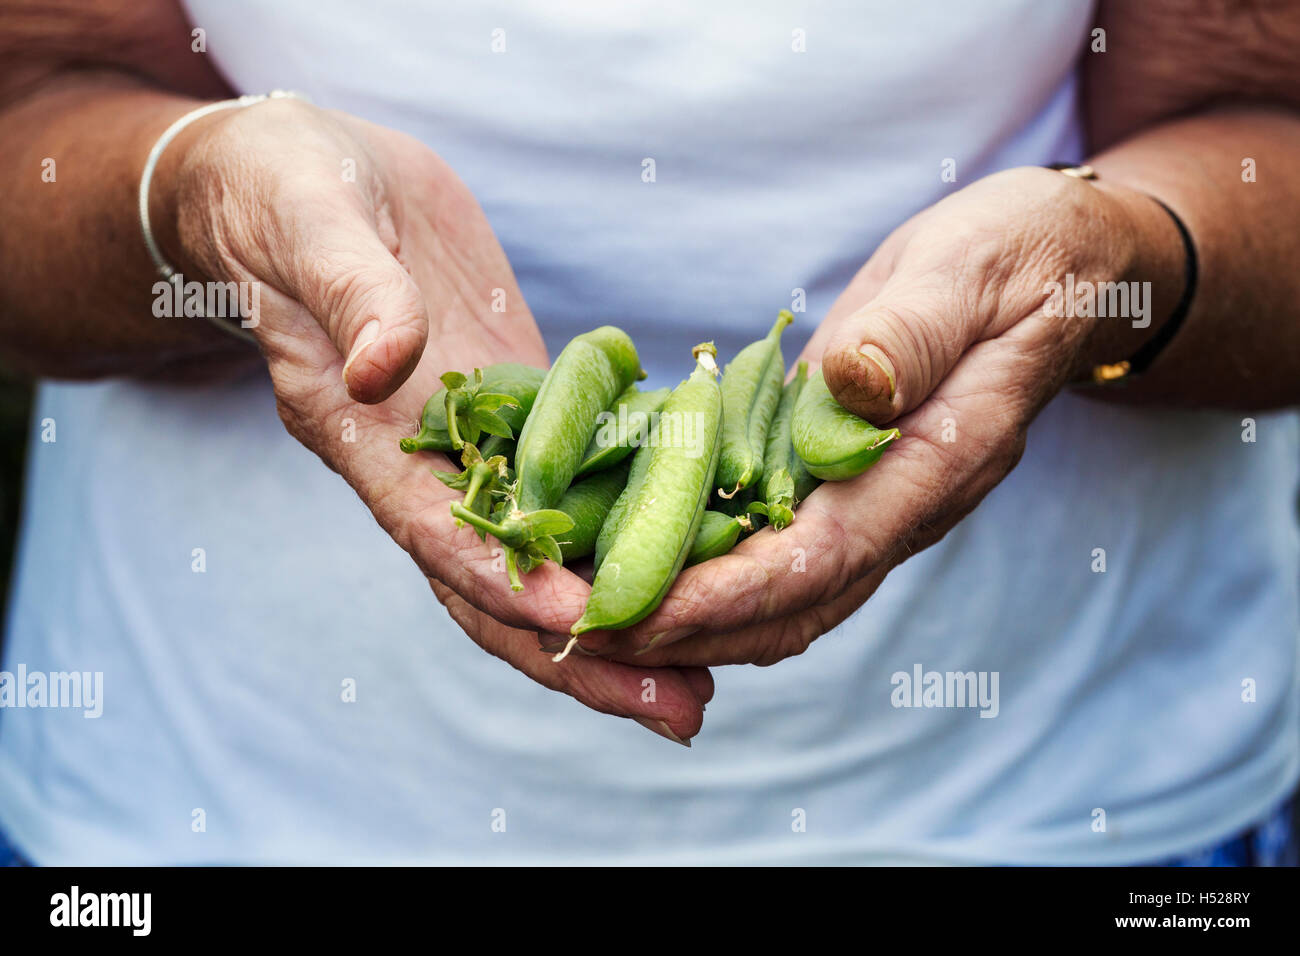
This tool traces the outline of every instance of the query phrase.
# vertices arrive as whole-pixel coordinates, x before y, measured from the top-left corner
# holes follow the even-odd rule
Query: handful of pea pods
[[[522,590],[522,576],[548,559],[558,564],[594,558],[591,596],[559,661],[586,630],[629,628],[658,608],[682,568],[725,555],[742,537],[766,523],[779,532],[795,520],[795,508],[823,481],[847,480],[867,470],[900,435],[897,429],[881,430],[839,406],[818,370],[810,377],[803,362],[788,383],[779,339],[794,317],[783,310],[766,336],[741,350],[719,375],[716,347],[709,341],[693,348],[694,371],[675,388],[641,392],[635,383],[645,378],[633,340],[620,329],[606,325],[571,339],[548,371],[507,363],[473,370],[473,377],[451,370],[424,407],[417,435],[400,440],[402,451],[460,452],[462,473],[434,472],[446,485],[465,493],[450,509],[456,520],[501,543],[511,588]]]

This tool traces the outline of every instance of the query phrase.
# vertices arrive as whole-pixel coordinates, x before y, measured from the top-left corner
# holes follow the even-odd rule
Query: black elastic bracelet
[[[1170,216],[1182,239],[1185,257],[1183,292],[1171,315],[1152,338],[1145,343],[1130,359],[1116,363],[1095,366],[1092,371],[1092,379],[1095,384],[1120,384],[1145,372],[1174,338],[1191,310],[1199,278],[1199,266],[1195,245],[1189,231],[1179,216],[1162,201],[1152,196],[1153,200]],[[1066,163],[1055,163],[1045,167],[1082,180],[1095,180],[1099,178],[1092,166]]]
[[[1199,275],[1198,257],[1192,237],[1180,217],[1167,205],[1155,197],[1151,197],[1170,216],[1182,239],[1185,257],[1183,293],[1170,316],[1153,337],[1149,340],[1128,360],[1130,377],[1141,374],[1146,371],[1179,331],[1191,309],[1197,286]]]

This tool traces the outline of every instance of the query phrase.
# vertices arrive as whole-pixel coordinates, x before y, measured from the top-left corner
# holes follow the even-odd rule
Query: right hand
[[[410,433],[441,373],[509,360],[546,367],[546,349],[501,247],[468,187],[431,151],[410,136],[286,98],[214,115],[172,146],[181,156],[155,179],[154,194],[165,210],[160,231],[167,254],[187,276],[260,283],[260,319],[253,331],[268,364],[280,415],[288,431],[348,481],[386,531],[414,558],[455,620],[484,648],[543,684],[602,712],[631,717],[660,733],[686,739],[698,732],[713,680],[704,668],[648,668],[577,655],[555,665],[537,646],[562,640],[584,605],[589,588],[573,574],[547,565],[530,575],[526,592],[515,595],[472,529],[455,527],[448,506],[458,495],[431,476],[429,466],[458,471],[449,461],[399,452],[398,439]],[[655,679],[654,701],[643,701],[642,679]]]

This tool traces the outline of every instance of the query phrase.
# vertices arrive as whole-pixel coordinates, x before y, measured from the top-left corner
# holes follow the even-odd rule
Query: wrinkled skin
[[[501,248],[477,202],[453,172],[425,146],[402,134],[297,101],[283,100],[220,114],[202,123],[176,154],[185,157],[154,185],[176,227],[163,244],[185,274],[262,283],[256,338],[269,367],[281,418],[290,433],[348,481],[384,528],[418,563],[441,603],[480,646],[539,682],[602,712],[631,717],[672,740],[696,734],[713,685],[703,668],[654,668],[579,655],[559,666],[537,650],[540,633],[566,631],[584,602],[588,586],[572,574],[550,566],[530,575],[526,593],[514,596],[494,559],[469,528],[456,528],[448,510],[457,495],[434,478],[429,467],[458,471],[444,456],[402,454],[396,439],[411,433],[426,398],[438,387],[438,374],[508,360],[546,367],[546,349]],[[495,289],[505,290],[505,313],[491,311]],[[655,700],[643,700],[643,678],[656,679]],[[355,163],[355,180],[344,177],[345,161]]]
[[[801,652],[863,604],[895,565],[939,540],[1015,466],[1024,448],[1027,428],[1038,412],[1082,366],[1088,344],[1106,320],[1045,315],[1046,285],[1072,272],[1079,281],[1129,280],[1148,269],[1138,256],[1154,235],[1165,253],[1180,241],[1156,204],[1135,192],[1102,189],[1051,171],[1031,168],[1006,171],[974,183],[911,219],[888,237],[841,295],[800,357],[823,368],[829,387],[841,404],[878,425],[898,426],[903,435],[871,470],[851,481],[823,484],[800,506],[793,526],[778,533],[768,528],[748,538],[729,554],[683,573],[659,610],[629,632],[583,637],[588,649],[617,659],[662,665],[771,664]],[[944,442],[940,434],[949,418],[955,425],[957,441]],[[801,552],[805,572],[791,570]]]

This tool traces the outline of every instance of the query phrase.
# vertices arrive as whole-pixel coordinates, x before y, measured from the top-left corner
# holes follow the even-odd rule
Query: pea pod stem
[[[445,401],[447,413],[447,430],[453,449],[458,450],[465,446],[465,441],[460,434],[458,419],[464,412],[465,399],[463,395],[458,394],[459,389],[449,389]]]
[[[491,469],[481,462],[477,464],[472,464],[465,471],[469,477],[469,484],[465,485],[465,497],[460,501],[463,501],[463,507],[472,507],[485,481],[491,477]]]
[[[517,560],[517,549],[507,546],[503,546],[504,548],[508,581],[512,591],[523,591],[523,586],[519,572]]]
[[[714,497],[711,501],[711,507],[718,512],[734,517],[746,513],[756,494],[756,489],[752,486],[742,489],[730,496],[723,495],[720,489],[714,491]]]
[[[495,476],[495,470],[485,462],[481,462],[469,467],[469,482],[464,495],[463,506],[469,509],[473,505],[478,493],[482,488],[484,483]]]
[[[498,413],[500,409],[520,410],[525,418],[527,413],[511,394],[484,392],[484,371],[476,367],[472,383],[459,373],[447,373],[443,378],[448,387],[444,401],[448,434],[453,450],[460,450],[468,442],[477,442],[482,432],[513,440],[515,432],[512,422]],[[468,435],[462,436],[462,428],[468,429]]]
[[[474,527],[489,533],[508,548],[521,549],[532,539],[566,532],[573,527],[573,519],[559,510],[547,509],[527,513],[514,509],[499,523],[475,513],[460,503],[454,501],[450,507],[453,515]]]
[[[399,449],[405,453],[411,454],[421,450],[432,450],[436,451],[444,449],[435,447],[431,444],[427,444],[428,439],[422,439],[418,436],[410,436],[399,439]]]
[[[466,523],[480,530],[492,535],[506,547],[522,546],[525,539],[521,528],[509,526],[506,522],[494,522],[489,518],[481,516],[471,511],[462,504],[454,501],[450,507],[452,515],[460,522]]]
[[[574,523],[571,517],[558,510],[546,509],[528,513],[512,510],[499,522],[480,516],[457,502],[450,505],[452,516],[501,541],[506,560],[506,569],[511,589],[515,591],[523,590],[520,572],[529,570],[548,559],[555,560],[557,564],[563,564],[562,551],[553,536],[570,530]],[[526,563],[521,569],[520,561],[521,554]]]
[[[492,496],[504,496],[507,486],[508,473],[505,455],[495,455],[485,459],[475,445],[467,442],[461,456],[464,470],[458,473],[434,470],[435,476],[449,488],[465,492],[460,506],[475,514],[486,518],[492,506]],[[463,526],[463,522],[457,519],[457,526]],[[484,532],[480,530],[479,535],[483,536]]]
[[[562,662],[570,653],[579,640],[579,635],[574,634],[568,640],[562,649],[552,657],[552,662],[557,664]]]

